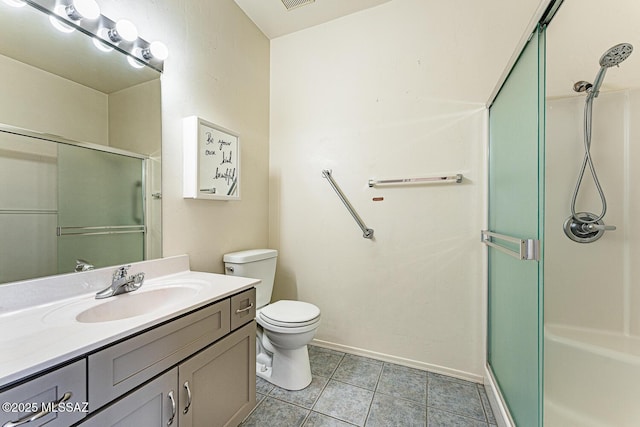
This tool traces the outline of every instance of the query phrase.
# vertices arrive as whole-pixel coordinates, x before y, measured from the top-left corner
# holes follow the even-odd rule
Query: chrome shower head
[[[618,65],[629,57],[633,50],[633,46],[628,43],[621,43],[610,48],[603,54],[599,61],[601,67],[597,74],[591,89],[587,90],[588,94],[587,99],[589,100],[597,97],[608,68]]]
[[[602,56],[599,61],[600,66],[608,68],[614,66],[616,66],[628,58],[633,51],[633,46],[628,43],[621,43],[614,46],[607,50]]]

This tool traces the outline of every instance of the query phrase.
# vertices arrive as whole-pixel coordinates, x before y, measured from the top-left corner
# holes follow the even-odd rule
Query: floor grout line
[[[476,391],[480,400],[482,409],[483,409],[483,413],[485,418],[486,423],[489,424],[488,413],[487,415],[487,410],[485,407],[484,401],[483,401],[481,393],[478,387],[476,387]]]
[[[489,416],[482,397],[481,384],[476,384],[473,402],[469,401],[471,406],[475,408],[478,401],[482,410],[481,416],[476,409],[473,412],[477,418],[467,413],[456,412],[456,408],[449,408],[445,409],[435,406],[429,404],[430,391],[429,390],[429,385],[432,379],[428,370],[424,378],[424,402],[411,399],[417,395],[411,393],[407,395],[411,397],[394,395],[394,382],[401,381],[402,376],[394,376],[394,372],[393,368],[396,364],[389,362],[381,361],[380,370],[376,375],[375,382],[372,387],[368,385],[363,386],[354,384],[338,379],[334,377],[338,371],[340,367],[348,358],[349,353],[336,351],[326,353],[337,357],[330,357],[331,363],[323,363],[315,366],[324,369],[333,366],[328,377],[320,375],[313,375],[313,378],[324,378],[326,381],[319,390],[309,407],[301,406],[306,404],[304,399],[300,400],[304,403],[296,403],[285,400],[286,396],[278,397],[271,395],[279,390],[287,390],[274,386],[266,393],[259,393],[265,396],[252,410],[245,420],[252,416],[259,408],[263,406],[267,398],[304,410],[306,413],[298,426],[302,427],[309,422],[314,412],[321,417],[326,417],[347,424],[351,426],[358,425],[344,419],[315,410],[320,400],[326,391],[330,382],[334,381],[337,383],[350,386],[371,393],[371,399],[366,407],[362,405],[362,409],[366,409],[366,413],[362,419],[362,426],[366,426],[371,417],[374,403],[377,397],[383,397],[412,404],[414,408],[424,407],[424,414],[423,412],[425,427],[428,423],[430,410],[435,410],[442,413],[447,414],[446,417],[452,416],[483,423],[489,427],[493,427],[489,420]],[[389,372],[389,386],[386,393],[379,390],[382,379],[385,372],[385,367]],[[461,382],[456,378],[441,374],[437,377],[447,382],[461,383],[462,384],[473,383],[467,381]],[[354,355],[365,364],[370,361],[378,364],[376,359],[372,359],[365,356]],[[316,358],[323,362],[325,361],[321,353],[318,358],[318,354],[323,352],[314,349]],[[356,379],[346,376],[347,380]],[[358,402],[365,404],[366,400]],[[466,395],[471,399],[471,394]],[[372,376],[368,379],[373,380]],[[388,404],[386,400],[384,405]],[[482,416],[483,420],[478,417]]]
[[[373,402],[376,396],[378,385],[380,381],[380,379],[384,370],[384,362],[383,364],[377,379],[376,378],[376,383],[374,387],[372,398],[368,408],[367,413],[365,417],[363,426],[366,426],[368,420],[370,415],[372,406],[373,406]]]

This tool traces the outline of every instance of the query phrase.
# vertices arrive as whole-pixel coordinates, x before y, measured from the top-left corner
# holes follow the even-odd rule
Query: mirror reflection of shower
[[[603,220],[607,210],[606,198],[597,176],[590,152],[592,127],[592,108],[594,98],[598,97],[600,88],[604,80],[605,75],[609,67],[617,66],[629,57],[633,50],[633,46],[628,43],[621,43],[607,50],[599,60],[600,68],[593,83],[582,81],[575,82],[573,89],[577,92],[587,92],[584,111],[584,143],[585,153],[571,201],[571,215],[564,223],[564,233],[572,240],[579,243],[590,243],[596,241],[607,231],[615,230],[616,226],[606,225]],[[600,197],[602,209],[599,215],[589,212],[576,212],[576,201],[587,166],[588,166],[595,185]]]

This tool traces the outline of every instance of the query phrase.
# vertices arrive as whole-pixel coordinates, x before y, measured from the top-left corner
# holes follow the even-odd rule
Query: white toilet
[[[224,254],[225,274],[259,279],[263,282],[256,286],[256,319],[258,326],[256,343],[257,347],[256,372],[258,376],[282,388],[290,390],[300,390],[309,385],[312,379],[308,354],[307,345],[313,338],[320,323],[320,309],[312,304],[298,301],[282,300],[270,304],[276,268],[277,251],[270,249],[257,249]]]

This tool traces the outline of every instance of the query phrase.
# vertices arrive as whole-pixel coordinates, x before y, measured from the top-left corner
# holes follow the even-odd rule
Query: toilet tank
[[[256,286],[256,307],[260,308],[270,303],[273,288],[276,266],[277,254],[277,250],[269,249],[254,249],[225,254],[223,258],[225,266],[225,274],[256,279],[260,279],[262,283]]]

